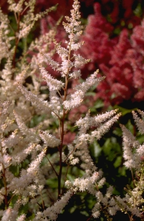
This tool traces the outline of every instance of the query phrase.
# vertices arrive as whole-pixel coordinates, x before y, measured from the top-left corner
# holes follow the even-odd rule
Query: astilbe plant
[[[82,192],[86,191],[96,198],[96,203],[92,211],[92,216],[95,218],[99,217],[101,212],[107,209],[109,216],[114,216],[117,210],[122,210],[133,214],[140,217],[141,213],[138,206],[142,204],[141,200],[134,204],[129,195],[122,199],[119,197],[111,197],[113,188],[109,187],[105,195],[102,194],[101,188],[104,184],[105,180],[102,176],[102,172],[97,169],[89,153],[89,146],[95,139],[99,140],[119,118],[120,114],[115,110],[110,111],[96,116],[91,116],[89,110],[83,118],[81,118],[72,125],[77,133],[72,142],[67,145],[64,142],[64,137],[70,126],[67,117],[70,110],[81,105],[86,93],[93,85],[97,85],[103,78],[97,76],[97,70],[84,81],[74,87],[72,93],[69,89],[72,79],[80,79],[81,75],[80,67],[88,62],[78,52],[83,43],[78,40],[82,32],[81,28],[79,8],[79,2],[75,0],[73,6],[70,17],[66,17],[63,26],[68,36],[68,40],[63,47],[55,38],[55,30],[52,30],[38,39],[34,40],[26,51],[26,48],[19,57],[18,49],[23,38],[26,38],[38,18],[42,18],[45,14],[34,15],[34,9],[35,1],[30,1],[26,3],[22,0],[17,3],[11,0],[9,0],[9,10],[15,14],[17,28],[13,35],[9,28],[10,22],[7,16],[0,11],[0,46],[1,50],[0,59],[1,62],[0,97],[1,102],[0,107],[1,112],[0,123],[1,144],[0,149],[0,169],[1,173],[0,190],[0,216],[2,221],[45,220],[56,220],[58,216],[67,204],[70,198],[78,192]],[[83,174],[79,177],[74,176],[73,180],[68,180],[68,174],[72,167],[79,167]],[[142,162],[139,156],[143,155],[143,146],[137,146],[138,150],[135,154],[134,159],[138,154],[138,159],[134,167],[139,169]],[[46,70],[47,64],[61,75],[61,80],[55,78]],[[33,54],[30,64],[28,59],[29,51],[37,50],[37,55]],[[125,132],[127,130],[122,127],[124,134],[124,142],[130,138]],[[60,57],[59,62],[52,59],[55,52]],[[141,120],[135,115],[136,122],[139,122],[139,129],[142,129]],[[139,178],[140,182],[138,190],[142,191],[142,186],[143,178]],[[55,179],[56,187],[49,184]],[[54,50],[48,50],[53,42]],[[131,193],[133,197],[136,190],[135,188]],[[125,156],[125,160],[129,161],[129,158]],[[142,194],[139,194],[139,200],[140,198]]]
[[[123,101],[140,102],[144,100],[144,93],[143,86],[144,88],[143,69],[143,59],[144,61],[143,52],[143,21],[142,19],[141,24],[137,25],[130,31],[127,29],[122,28],[118,36],[114,35],[114,27],[101,13],[101,8],[99,3],[95,3],[94,8],[95,14],[88,16],[88,23],[85,30],[82,40],[86,41],[84,46],[81,50],[82,55],[87,58],[89,56],[92,62],[85,66],[83,72],[83,77],[87,75],[88,71],[91,71],[98,67],[106,77],[105,80],[101,82],[97,88],[98,93],[97,94],[98,97],[104,100],[106,106],[110,105],[121,104]]]

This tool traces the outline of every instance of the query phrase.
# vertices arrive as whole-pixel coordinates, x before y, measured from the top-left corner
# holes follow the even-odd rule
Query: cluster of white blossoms
[[[128,131],[124,125],[121,125],[121,126],[123,133],[123,155],[125,162],[125,166],[130,169],[133,168],[137,169],[140,168],[142,163],[143,163],[144,149],[144,144],[140,144],[132,134],[129,130]],[[132,113],[137,127],[139,131],[143,136],[144,133],[144,121],[139,117],[135,111],[132,112]],[[144,112],[138,110],[138,114],[139,113],[141,117],[144,117]]]
[[[84,81],[79,81],[81,76],[81,67],[89,61],[80,55],[78,51],[83,44],[79,39],[82,32],[79,9],[80,5],[79,0],[74,0],[70,16],[65,18],[63,25],[67,35],[68,39],[64,46],[55,40],[55,29],[51,31],[32,42],[28,49],[19,56],[19,48],[22,42],[21,40],[28,35],[37,20],[53,9],[34,15],[35,0],[29,1],[20,0],[15,2],[14,0],[8,0],[9,5],[9,9],[14,15],[16,28],[16,33],[12,34],[9,28],[11,21],[0,9],[0,59],[1,67],[0,72],[1,76],[0,81],[0,169],[0,219],[3,221],[20,221],[33,220],[37,221],[56,220],[58,216],[64,209],[73,195],[79,192],[87,192],[95,198],[95,204],[92,210],[92,215],[95,219],[99,217],[103,209],[107,209],[110,216],[115,215],[118,210],[126,212],[130,212],[134,215],[140,217],[141,215],[140,205],[142,204],[142,191],[144,180],[140,170],[142,166],[144,153],[144,145],[137,142],[133,135],[123,126],[121,126],[123,133],[123,149],[126,168],[138,170],[140,179],[138,185],[134,187],[132,191],[123,198],[113,196],[113,188],[109,187],[104,195],[100,190],[105,184],[105,179],[102,175],[102,172],[96,166],[89,152],[89,147],[95,140],[99,140],[111,127],[120,117],[118,110],[112,110],[92,117],[89,111],[71,126],[67,116],[70,110],[81,105],[88,90],[93,86],[97,85],[104,77],[97,77],[98,71],[95,72]],[[141,119],[136,112],[133,112],[134,119],[140,133],[144,134],[143,112],[139,111]],[[68,145],[65,141],[65,136],[69,128],[69,124],[75,131],[75,136]],[[80,177],[73,175],[68,177],[68,171],[76,168],[82,172]],[[54,78],[47,69],[48,65],[60,75],[59,79]],[[80,82],[70,90],[71,82],[76,79]],[[59,62],[53,59],[54,54],[59,55]],[[31,57],[30,63],[29,53],[34,51]],[[55,49],[50,50],[51,43]]]

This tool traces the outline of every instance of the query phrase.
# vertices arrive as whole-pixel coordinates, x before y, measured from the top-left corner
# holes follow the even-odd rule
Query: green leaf
[[[122,157],[120,156],[119,155],[116,159],[115,163],[114,161],[114,166],[115,168],[120,166],[122,161]]]
[[[58,187],[58,182],[57,178],[50,178],[52,179],[48,179],[46,182],[46,183],[49,187],[53,189],[57,189]]]
[[[90,148],[92,156],[97,157],[101,151],[101,148],[97,141],[95,140]]]

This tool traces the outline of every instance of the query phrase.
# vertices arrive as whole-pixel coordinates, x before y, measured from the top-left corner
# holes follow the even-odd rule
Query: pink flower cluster
[[[92,71],[98,67],[102,73],[107,78],[102,82],[101,82],[97,88],[98,92],[98,96],[104,100],[106,105],[113,104],[118,104],[125,100],[138,101],[138,102],[144,100],[144,41],[144,21],[142,21],[140,25],[135,26],[131,35],[127,29],[123,29],[118,36],[114,37],[112,36],[113,32],[113,26],[102,16],[101,11],[100,5],[95,2],[94,7],[95,14],[88,17],[88,23],[86,27],[85,32],[81,39],[85,41],[85,43],[81,51],[81,53],[86,57],[91,58],[91,63],[84,67],[84,77]]]

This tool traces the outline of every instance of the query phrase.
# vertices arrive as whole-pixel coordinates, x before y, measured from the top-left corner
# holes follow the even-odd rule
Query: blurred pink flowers
[[[97,88],[98,93],[98,97],[102,98],[105,102],[105,105],[113,104],[120,104],[123,100],[140,101],[144,100],[144,76],[143,72],[144,68],[144,29],[144,21],[142,21],[141,25],[137,25],[132,31],[131,36],[127,29],[123,29],[117,37],[111,37],[113,33],[113,27],[101,14],[100,4],[96,3],[94,5],[95,14],[88,17],[88,23],[86,27],[85,32],[81,39],[85,41],[85,43],[81,51],[81,53],[86,57],[91,57],[91,63],[84,67],[84,75],[88,74],[96,68],[99,68],[102,73],[106,76],[106,79],[99,84]]]

